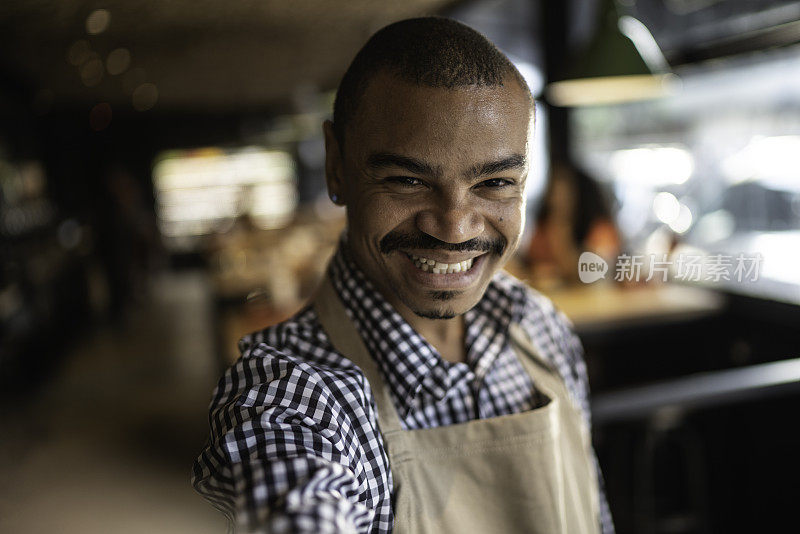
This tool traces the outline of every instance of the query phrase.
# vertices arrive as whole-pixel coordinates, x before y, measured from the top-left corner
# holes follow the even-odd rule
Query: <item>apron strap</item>
[[[546,359],[541,355],[544,353],[519,324],[509,324],[509,333],[512,344],[519,359],[533,381],[534,388],[538,388],[540,391],[550,389],[557,397],[563,397],[577,412],[577,408],[572,402],[572,397],[561,375],[552,362]]]
[[[520,325],[516,323],[509,324],[509,333],[512,343],[518,348],[517,353],[522,352],[529,358],[526,358],[539,366],[549,373],[559,376],[557,371],[550,361],[544,358],[541,350],[528,335]]]
[[[335,349],[358,367],[364,374],[372,391],[378,411],[379,424],[384,435],[402,432],[401,424],[388,389],[375,361],[368,352],[357,330],[349,318],[347,312],[329,278],[326,273],[313,300],[313,305],[322,326]]]

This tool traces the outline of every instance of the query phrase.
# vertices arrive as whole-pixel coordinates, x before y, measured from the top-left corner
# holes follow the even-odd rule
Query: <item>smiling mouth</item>
[[[473,265],[474,257],[461,262],[448,264],[449,263],[444,263],[411,254],[407,254],[412,260],[415,266],[419,269],[426,272],[430,272],[434,274],[448,274],[465,272],[471,269]]]

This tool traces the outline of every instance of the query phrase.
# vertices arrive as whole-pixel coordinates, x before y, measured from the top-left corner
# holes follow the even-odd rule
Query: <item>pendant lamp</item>
[[[598,28],[589,45],[570,70],[567,79],[551,83],[546,88],[546,98],[551,104],[564,107],[602,105],[658,98],[674,93],[680,88],[680,79],[670,71],[670,67],[652,35],[643,23],[633,17],[626,15],[620,17],[614,0],[605,0],[601,10]]]

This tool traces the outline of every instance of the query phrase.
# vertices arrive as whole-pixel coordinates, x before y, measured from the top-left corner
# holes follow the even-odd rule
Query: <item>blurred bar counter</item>
[[[787,303],[693,285],[671,283],[651,284],[626,287],[608,283],[593,285],[563,286],[542,291],[573,323],[584,347],[593,392],[623,388],[700,373],[728,369],[798,357],[798,335],[796,325],[800,320],[800,307]]]
[[[251,226],[245,220],[226,235],[217,237],[210,253],[211,277],[215,303],[217,351],[221,366],[226,367],[239,358],[237,343],[242,336],[265,328],[288,318],[301,309],[313,292],[335,250],[344,225],[343,214],[335,213],[333,217],[324,218],[313,212],[300,212],[289,226],[272,230],[260,230]]]
[[[788,532],[794,523],[792,499],[796,499],[800,464],[796,453],[800,443],[792,424],[800,398],[800,331],[800,305],[732,291],[671,283],[627,287],[603,282],[593,285],[561,286],[543,291],[573,323],[584,347],[592,392],[593,436],[618,533]]]
[[[663,322],[692,320],[719,314],[723,308],[724,298],[718,293],[702,288],[673,284],[646,285],[634,287],[626,287],[610,284],[571,286],[544,292],[553,302],[573,323],[578,334],[584,335],[618,327],[653,324],[663,324]]]

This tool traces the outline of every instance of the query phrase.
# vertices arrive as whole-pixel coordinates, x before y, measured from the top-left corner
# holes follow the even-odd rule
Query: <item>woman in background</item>
[[[562,163],[553,164],[548,187],[536,220],[533,236],[529,245],[527,257],[533,284],[538,287],[549,287],[578,282],[578,258],[583,251],[591,251],[605,259],[612,266],[620,250],[620,238],[613,219],[611,206],[606,194],[595,180],[580,170]]]

